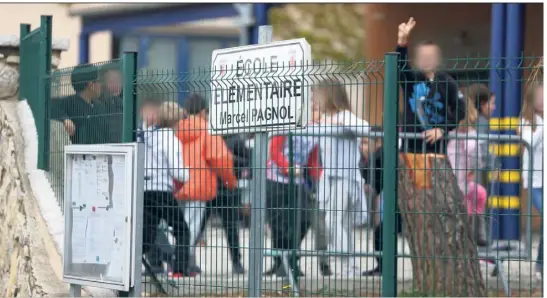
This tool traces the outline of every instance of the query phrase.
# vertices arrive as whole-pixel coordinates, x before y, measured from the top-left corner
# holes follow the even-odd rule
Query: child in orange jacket
[[[182,144],[185,167],[189,168],[189,180],[182,185],[177,185],[175,196],[178,200],[185,201],[184,208],[185,219],[188,223],[190,230],[190,244],[194,246],[201,229],[206,211],[206,203],[216,198],[219,181],[228,189],[236,189],[237,181],[233,167],[233,157],[221,136],[214,136],[209,134],[207,126],[207,103],[203,97],[193,93],[185,102],[184,109],[187,116],[178,123],[178,128],[175,129],[175,134]],[[191,261],[195,259],[195,247],[191,247]],[[197,269],[194,263],[193,267]]]

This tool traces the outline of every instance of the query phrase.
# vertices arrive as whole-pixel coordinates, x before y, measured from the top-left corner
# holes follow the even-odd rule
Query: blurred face
[[[539,86],[535,91],[534,98],[534,107],[535,113],[542,114],[543,114],[543,104],[544,106],[543,99],[543,86]]]
[[[428,72],[432,72],[436,70],[439,66],[441,62],[441,58],[439,46],[435,45],[422,45],[415,48],[415,57],[414,62],[416,67],[422,71],[427,73]]]
[[[493,113],[496,108],[496,100],[495,95],[492,95],[488,101],[481,106],[481,113],[484,117],[489,118],[491,117]]]
[[[380,149],[381,145],[381,141],[380,139],[368,138],[362,138],[361,141],[361,152],[363,156],[368,157],[370,153],[371,152],[375,152]]]
[[[370,143],[369,138],[362,138],[361,141],[361,152],[364,157],[368,157],[369,156],[370,148]]]
[[[121,93],[122,89],[122,77],[120,72],[115,70],[111,70],[107,72],[106,71],[104,79],[106,86],[107,92],[112,95],[118,95]]]
[[[143,106],[141,110],[141,117],[142,119],[148,126],[156,124],[158,119],[159,107],[153,106],[155,105],[148,105],[150,104]]]

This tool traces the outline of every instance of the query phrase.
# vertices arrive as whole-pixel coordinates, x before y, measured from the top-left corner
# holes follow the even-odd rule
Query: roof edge
[[[131,13],[135,12],[148,10],[153,9],[161,9],[178,6],[187,5],[183,3],[163,3],[159,4],[125,4],[107,5],[95,7],[85,8],[69,8],[69,16],[92,17],[100,17],[113,15],[121,13]]]

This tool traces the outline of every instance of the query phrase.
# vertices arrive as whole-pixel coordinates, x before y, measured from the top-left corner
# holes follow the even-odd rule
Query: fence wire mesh
[[[491,65],[488,58],[449,59],[434,71],[412,69],[403,49],[398,49],[401,55],[395,64],[382,61],[356,63],[318,62],[309,65],[279,64],[276,69],[263,68],[245,79],[238,79],[238,66],[215,70],[205,68],[186,73],[163,70],[143,70],[134,74],[122,73],[121,60],[60,70],[51,75],[52,100],[50,114],[51,131],[50,174],[57,197],[62,201],[62,146],[72,143],[93,144],[121,142],[123,113],[122,76],[134,76],[132,91],[137,104],[138,121],[134,124],[136,140],[146,145],[143,248],[146,271],[143,290],[148,295],[165,294],[173,296],[247,295],[248,280],[261,279],[263,296],[380,296],[387,284],[399,295],[476,296],[534,296],[543,291],[537,277],[542,275],[542,236],[534,234],[542,218],[542,186],[543,164],[542,81],[526,82],[538,68],[539,58],[521,57],[517,66],[509,58],[499,65]],[[289,129],[269,133],[268,164],[252,164],[254,134],[245,128],[243,117],[264,117],[266,123],[274,123],[275,118],[297,116],[297,111],[259,111],[259,103],[297,95],[309,93],[306,114],[309,124],[305,130]],[[264,199],[266,228],[257,236],[264,241],[262,255],[264,273],[247,267],[253,248],[249,226],[252,203]],[[499,107],[501,101],[487,86],[496,75],[519,90],[514,98],[515,106]],[[209,133],[215,121],[241,121],[238,133],[220,136]],[[256,198],[249,187],[255,173],[266,169],[266,198]],[[222,110],[229,102],[245,102],[246,109],[227,115],[209,113],[211,100]],[[397,112],[389,116],[400,133],[392,134],[384,130],[386,106]],[[386,177],[386,164],[394,165],[395,175]],[[395,82],[397,91],[385,88]],[[396,144],[400,144],[386,149],[383,143]],[[391,187],[386,198],[385,182]]]
[[[71,144],[99,144],[118,143],[122,142],[123,95],[122,90],[123,79],[121,65],[121,60],[114,60],[107,62],[83,65],[56,70],[49,77],[45,78],[51,85],[51,101],[49,105],[49,116],[50,134],[47,140],[50,144],[49,160],[50,160],[48,177],[61,208],[63,206],[64,146]]]

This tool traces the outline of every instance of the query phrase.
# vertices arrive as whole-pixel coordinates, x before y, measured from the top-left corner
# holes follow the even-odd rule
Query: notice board
[[[142,211],[143,171],[144,157],[142,144],[132,143],[122,144],[86,145],[70,145],[65,147],[65,177],[64,202],[65,209],[64,265],[64,281],[71,283],[127,291],[134,281],[134,268],[140,269],[142,229]]]

